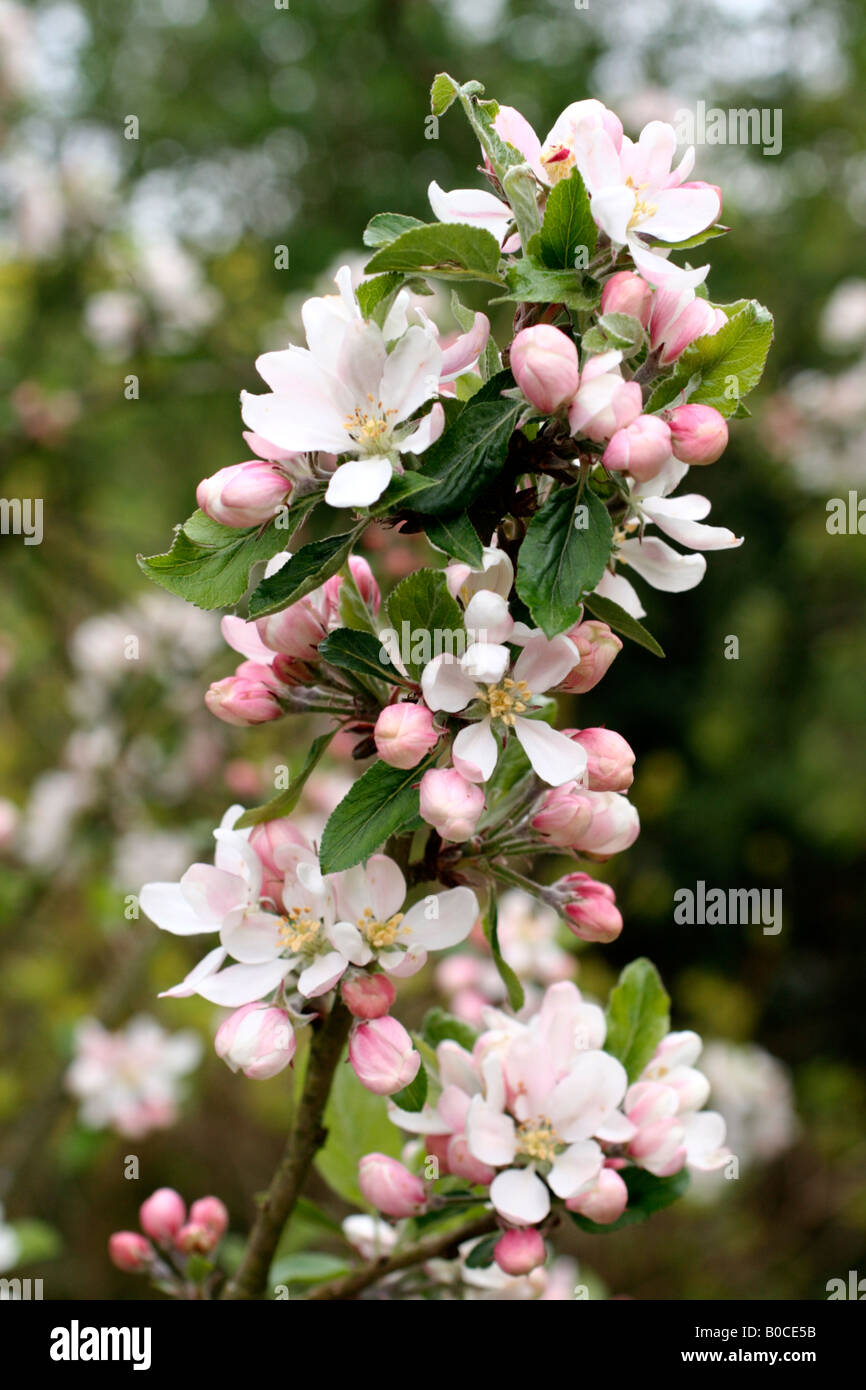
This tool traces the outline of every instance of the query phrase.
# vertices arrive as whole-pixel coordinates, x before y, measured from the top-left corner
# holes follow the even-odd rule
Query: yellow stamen
[[[370,908],[366,908],[363,914],[357,921],[357,925],[368,943],[374,950],[388,949],[394,946],[399,936],[406,934],[407,929],[401,926],[403,919],[403,914],[399,912],[394,914],[385,921],[377,920]]]
[[[310,916],[307,908],[291,907],[287,911],[278,930],[278,938],[282,947],[294,953],[311,953],[319,944],[322,925],[321,919]]]
[[[540,1161],[552,1161],[556,1155],[560,1142],[549,1120],[542,1118],[522,1123],[517,1129],[518,1150],[528,1157]]]
[[[525,681],[516,681],[511,678],[505,678],[497,685],[489,685],[481,698],[488,705],[491,717],[499,719],[509,727],[513,726],[515,716],[525,712],[532,700],[532,692]]]

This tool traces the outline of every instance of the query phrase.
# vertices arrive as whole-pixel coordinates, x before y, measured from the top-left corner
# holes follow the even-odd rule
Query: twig
[[[351,1274],[318,1286],[307,1295],[307,1301],[332,1301],[353,1299],[371,1285],[390,1274],[413,1267],[428,1260],[453,1255],[464,1241],[488,1234],[497,1228],[496,1214],[490,1212],[459,1228],[433,1237],[428,1237],[387,1257],[383,1256],[363,1266]]]
[[[330,1013],[316,1029],[312,1039],[303,1093],[285,1149],[257,1215],[242,1262],[221,1293],[221,1299],[236,1300],[256,1299],[263,1293],[272,1261],[285,1225],[300,1196],[314,1157],[328,1135],[321,1122],[333,1079],[353,1017],[338,998]]]

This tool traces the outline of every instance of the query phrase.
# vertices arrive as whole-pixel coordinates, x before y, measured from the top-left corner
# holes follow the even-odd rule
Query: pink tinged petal
[[[216,868],[239,878],[245,885],[247,902],[256,902],[261,891],[263,876],[263,866],[255,851],[249,842],[250,830],[236,831],[221,826],[213,832],[216,843],[215,860]]]
[[[413,325],[399,340],[385,361],[380,390],[384,408],[393,410],[395,414],[390,417],[395,424],[405,420],[437,392],[442,362],[442,350],[435,338],[421,326]]]
[[[336,378],[324,370],[309,352],[298,348],[291,348],[284,352],[266,354],[257,360],[257,368],[271,387],[273,394],[257,395],[241,392],[242,416],[248,426],[282,448],[294,450],[321,449],[338,452],[349,446],[343,423],[353,404],[348,393]]]
[[[494,1052],[490,1052],[483,1060],[480,1067],[487,1104],[492,1109],[498,1111],[504,1111],[506,1101],[505,1082],[501,1060]]]
[[[338,922],[326,930],[327,938],[339,953],[354,965],[361,967],[369,963],[373,958],[374,953],[365,941],[357,927],[349,922]]]
[[[491,232],[501,245],[508,225],[513,220],[510,208],[492,194],[473,189],[459,189],[446,192],[434,181],[429,185],[428,196],[432,210],[439,221],[449,223],[466,223],[479,226]]]
[[[718,196],[714,189],[673,188],[652,193],[652,203],[658,210],[643,223],[641,229],[665,241],[674,242],[687,239],[713,224],[719,216],[721,208]]]
[[[595,590],[596,593],[615,602],[633,617],[639,619],[646,616],[646,612],[635,589],[624,576],[606,570]]]
[[[550,1199],[548,1189],[531,1168],[519,1169],[509,1169],[497,1175],[490,1187],[490,1197],[496,1210],[507,1220],[522,1225],[533,1225],[545,1219],[550,1210]]]
[[[442,653],[427,664],[422,674],[421,681],[425,702],[431,711],[460,712],[476,695],[476,684],[464,672],[458,658],[448,653]]]
[[[214,918],[221,920],[234,909],[246,905],[248,898],[247,884],[241,877],[212,866],[203,864],[193,864],[184,874],[180,882],[182,892],[187,901],[201,917],[207,920]]]
[[[452,1133],[463,1131],[472,1096],[455,1084],[444,1086],[438,1102],[437,1107],[439,1114]]]
[[[281,919],[272,914],[261,912],[233,913],[222,929],[220,941],[234,959],[245,964],[258,964],[274,960],[280,954],[281,948],[279,934]]]
[[[533,128],[522,114],[511,106],[500,106],[493,124],[497,134],[505,141],[520,152],[541,182],[547,184],[550,180],[540,161],[541,143]]]
[[[708,500],[698,495],[687,495],[682,497],[648,500],[641,505],[641,509],[658,527],[673,539],[696,550],[710,550],[736,548],[743,543],[743,538],[739,538],[727,528],[701,524],[697,518],[705,515],[711,510]]]
[[[455,737],[452,746],[452,761],[456,769],[468,780],[474,782],[487,781],[492,775],[497,763],[499,751],[499,744],[492,730],[489,718],[479,722],[466,725]]]
[[[375,854],[368,859],[365,868],[370,904],[377,920],[386,920],[402,908],[406,895],[406,884],[404,876],[397,864],[385,854]]]
[[[514,733],[538,776],[550,785],[558,786],[581,777],[586,768],[587,758],[585,750],[562,733],[553,729],[542,720],[536,720],[514,716]]]
[[[558,1083],[550,1097],[547,1108],[548,1117],[562,1140],[568,1143],[591,1137],[598,1127],[604,1124],[623,1098],[627,1087],[626,1071],[618,1060],[603,1052],[584,1052],[576,1058],[567,1077]]]
[[[251,431],[243,431],[242,436],[251,451],[260,458],[274,462],[285,462],[295,458],[294,452],[289,450],[282,450],[276,445]]]
[[[259,635],[256,623],[247,621],[234,615],[225,615],[221,621],[221,632],[224,639],[232,649],[247,658],[267,665],[273,661],[274,652],[264,644]]]
[[[291,965],[289,961],[279,959],[268,963],[248,965],[242,964],[231,966],[200,981],[194,992],[213,1003],[229,1007],[237,1007],[257,1000],[272,992],[282,981],[289,972]]]
[[[481,1084],[471,1053],[452,1040],[446,1040],[438,1045],[436,1052],[440,1075],[443,1087],[456,1086],[471,1096],[479,1092]]]
[[[637,1126],[618,1110],[612,1113],[596,1131],[596,1137],[603,1142],[618,1144],[629,1142],[637,1132]]]
[[[675,130],[671,124],[656,120],[648,123],[642,130],[636,146],[632,146],[629,172],[635,185],[648,184],[651,190],[661,189],[667,185],[677,143]]]
[[[410,453],[416,455],[423,452],[442,435],[445,425],[445,416],[444,409],[440,402],[436,401],[433,405],[431,411],[421,419],[417,426],[410,434],[403,438],[399,446],[401,453]]]
[[[711,1171],[724,1166],[731,1156],[730,1151],[725,1148],[726,1127],[723,1117],[715,1111],[704,1111],[699,1113],[683,1116],[681,1120],[688,1165],[703,1171]]]
[[[638,574],[654,587],[665,592],[680,592],[690,590],[700,583],[706,571],[706,561],[701,554],[684,555],[656,538],[642,540],[626,540],[619,548],[620,557]]]
[[[409,1133],[437,1135],[447,1135],[451,1133],[451,1128],[428,1103],[420,1112],[405,1112],[389,1102],[388,1107],[388,1118],[395,1125]]]
[[[215,915],[204,915],[192,906],[178,883],[155,882],[144,885],[140,894],[140,906],[145,915],[160,928],[178,936],[196,935],[215,931],[219,929],[221,918]]]
[[[443,353],[439,380],[446,381],[451,380],[474,367],[487,344],[490,334],[490,322],[486,315],[480,311],[475,314],[472,328],[458,337]]]
[[[388,973],[399,979],[409,978],[420,971],[427,962],[427,951],[419,944],[413,944],[404,952],[380,953],[378,958],[380,963]]]
[[[582,140],[576,131],[575,152],[577,162],[589,192],[594,197],[597,191],[622,185],[623,177],[621,155],[609,132],[598,126],[592,135]]]
[[[635,207],[635,195],[633,191],[622,186],[598,189],[591,197],[591,210],[594,221],[617,245],[624,245],[628,235],[628,226]]]
[[[599,1146],[591,1140],[582,1140],[572,1144],[555,1158],[547,1180],[550,1187],[559,1197],[565,1199],[574,1195],[586,1184],[593,1181],[598,1175],[603,1165],[603,1155]]]
[[[677,459],[672,453],[658,473],[653,478],[639,484],[632,489],[632,497],[642,504],[645,499],[666,498],[669,493],[673,492],[689,471],[689,466]]]
[[[319,996],[333,987],[345,972],[348,962],[338,951],[333,951],[317,959],[300,974],[298,985],[300,993],[308,998]]]
[[[479,915],[477,899],[471,889],[460,886],[435,895],[432,902],[422,899],[411,907],[404,917],[402,925],[407,928],[413,941],[421,944],[427,951],[447,949],[464,941],[471,931]],[[436,916],[426,916],[435,909]]]
[[[333,375],[338,375],[338,366],[342,350],[353,321],[358,317],[358,310],[353,316],[338,295],[309,298],[302,307],[301,314],[308,346],[318,365]],[[272,388],[277,391],[281,388],[277,385]]]
[[[190,997],[198,991],[199,984],[219,970],[226,957],[226,950],[220,946],[208,953],[186,976],[182,982],[160,993],[159,997],[173,997],[177,998]]]
[[[529,637],[515,665],[514,678],[526,682],[533,694],[542,693],[559,684],[579,662],[579,652],[574,643],[565,634],[550,639],[541,634]]]
[[[663,254],[651,251],[646,245],[635,238],[631,238],[629,244],[634,263],[643,278],[656,287],[672,287],[675,283],[678,287],[694,289],[705,280],[709,271],[709,264],[686,271],[666,258],[667,252]]]
[[[349,324],[339,350],[337,366],[334,375],[342,387],[352,397],[352,405],[360,407],[362,411],[373,408],[382,395],[381,385],[386,361],[386,349],[381,330],[375,323],[367,323],[359,319]]]
[[[676,187],[682,184],[688,177],[694,167],[696,156],[694,146],[690,146],[685,152],[676,170],[672,171],[667,184],[668,187]]]
[[[510,653],[505,645],[487,642],[473,642],[467,648],[460,660],[461,669],[472,681],[483,684],[495,684],[503,677],[510,661]]]
[[[481,1161],[496,1166],[503,1166],[513,1161],[516,1151],[516,1132],[513,1119],[503,1112],[494,1110],[479,1096],[475,1096],[472,1100],[466,1115],[465,1133],[470,1152]]]
[[[337,508],[361,508],[369,506],[377,501],[390,483],[394,468],[389,458],[382,456],[373,456],[351,460],[339,466],[331,477],[324,499],[331,506]]]

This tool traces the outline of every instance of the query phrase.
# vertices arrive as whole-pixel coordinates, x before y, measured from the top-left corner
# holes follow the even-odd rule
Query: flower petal
[[[472,1100],[466,1118],[465,1133],[471,1153],[481,1161],[496,1166],[502,1166],[512,1162],[516,1153],[516,1133],[514,1121],[508,1114],[494,1109],[484,1101],[481,1096],[476,1095]]]
[[[585,750],[562,733],[553,729],[545,721],[514,716],[514,733],[538,776],[550,785],[558,786],[581,777],[587,767],[587,756]]]
[[[506,1220],[522,1225],[533,1225],[545,1219],[550,1210],[550,1199],[547,1187],[531,1168],[509,1169],[497,1175],[490,1187],[489,1194],[495,1208]]]
[[[572,1196],[583,1186],[597,1177],[603,1165],[603,1154],[598,1144],[591,1140],[582,1140],[572,1144],[554,1159],[547,1181],[550,1187],[559,1197],[566,1199]]]
[[[490,720],[485,719],[478,722],[468,724],[458,732],[452,743],[452,761],[456,770],[470,782],[486,782],[492,775],[497,763],[499,752],[499,744],[492,730]]]
[[[458,658],[449,653],[442,653],[430,661],[424,669],[421,679],[422,690],[427,707],[434,712],[443,711],[451,713],[460,712],[476,695],[476,684],[464,672]]]
[[[435,895],[431,899],[422,899],[411,907],[403,919],[403,924],[409,931],[413,942],[418,942],[427,950],[442,950],[456,945],[466,939],[478,919],[479,913],[478,903],[473,891],[465,886],[459,886]],[[435,909],[435,915],[428,916]]]
[[[647,538],[642,541],[636,540],[626,540],[619,546],[619,558],[656,589],[667,592],[680,592],[692,589],[702,580],[706,571],[706,561],[701,554],[684,555],[657,538]]]
[[[142,886],[139,900],[141,909],[149,919],[162,929],[180,936],[201,934],[219,930],[221,918],[215,915],[204,916],[191,905],[178,883],[154,882]]]
[[[300,975],[298,985],[300,993],[306,997],[313,997],[323,994],[333,987],[345,972],[348,962],[337,950],[317,958]]]
[[[385,456],[370,456],[348,461],[338,467],[332,475],[325,496],[326,503],[335,508],[358,508],[370,506],[378,500],[390,482],[393,471],[391,460]]]
[[[282,981],[289,972],[291,966],[288,960],[279,959],[267,963],[259,964],[240,964],[229,967],[214,975],[209,975],[198,983],[195,992],[210,1002],[228,1007],[238,1007],[258,1000],[271,993]]]

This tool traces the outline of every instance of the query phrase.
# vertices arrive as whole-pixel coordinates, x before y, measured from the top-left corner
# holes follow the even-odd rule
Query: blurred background
[[[156,1000],[198,955],[135,916],[135,895],[147,878],[176,878],[194,858],[210,857],[212,828],[232,799],[254,804],[272,792],[274,765],[298,763],[316,727],[287,721],[250,734],[216,723],[201,705],[207,682],[234,669],[216,620],[148,585],[134,557],[167,549],[172,525],[192,512],[197,480],[245,457],[237,393],[258,387],[253,358],[297,335],[299,304],[347,260],[360,269],[365,221],[386,208],[427,218],[426,185],[480,186],[474,140],[456,111],[428,138],[428,85],[442,68],[521,110],[543,135],[567,103],[592,94],[618,110],[629,132],[695,104],[781,110],[782,152],[767,157],[759,145],[698,147],[696,177],[722,184],[728,236],[709,243],[712,299],[758,298],[774,311],[778,332],[765,377],[723,460],[704,477],[716,521],[747,537],[740,552],[711,555],[706,581],[688,595],[641,592],[666,662],[630,646],[568,722],[612,725],[638,752],[634,796],[644,828],[636,847],[607,866],[627,923],[618,943],[571,957],[582,990],[602,998],[622,965],[640,953],[655,960],[674,999],[674,1026],[697,1028],[708,1042],[706,1067],[741,1161],[740,1180],[698,1184],[688,1200],[644,1226],[601,1238],[572,1233],[564,1244],[599,1290],[644,1299],[824,1299],[828,1280],[866,1267],[866,1100],[861,907],[866,789],[864,710],[866,539],[827,531],[827,502],[866,485],[866,106],[866,12],[857,0],[655,0],[580,8],[569,0],[292,0],[290,9],[266,0],[65,0],[27,5],[0,0],[0,493],[44,500],[42,545],[3,534],[0,607],[0,1201],[0,1266],[45,1279],[45,1297],[101,1299],[144,1295],[105,1258],[109,1232],[134,1225],[138,1203],[158,1185],[222,1196],[243,1233],[253,1191],[265,1186],[285,1133],[290,1074],[259,1084],[229,1074],[211,1051],[218,1011],[201,1000]],[[782,888],[785,920],[778,936],[754,926],[676,926],[673,893],[701,879],[709,886]],[[365,549],[383,587],[432,555],[423,541],[370,530]],[[462,984],[446,971],[406,982],[402,1016],[415,1019]],[[335,758],[303,812],[312,827],[339,798],[353,766]],[[336,1219],[349,1210],[316,1179],[312,1193]],[[123,1176],[127,1155],[139,1156],[139,1181]],[[739,637],[739,659],[724,657],[729,636]]]

